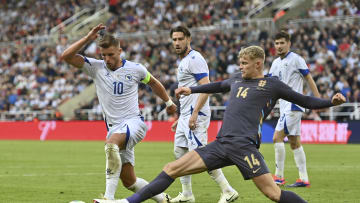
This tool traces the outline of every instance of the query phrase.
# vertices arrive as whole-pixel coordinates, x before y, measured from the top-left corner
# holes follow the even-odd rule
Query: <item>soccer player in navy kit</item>
[[[189,151],[207,144],[208,137],[207,130],[210,123],[210,118],[211,114],[208,97],[208,94],[193,94],[188,96],[184,96],[179,99],[180,105],[180,114],[179,119],[171,126],[175,130],[174,149],[175,158],[178,159]],[[206,61],[203,57],[200,52],[192,49],[190,45],[191,39],[191,32],[185,27],[179,26],[174,28],[170,32],[173,46],[180,59],[178,67],[177,75],[179,86],[190,87],[210,83],[208,75],[209,70]],[[212,178],[220,187],[222,191],[218,203],[224,203],[232,201],[238,198],[238,192],[231,187],[224,175],[221,169],[208,172]],[[186,202],[191,203],[195,202],[195,197],[192,191],[191,176],[184,176],[179,178],[182,185],[182,192],[180,192],[178,196],[170,200],[170,203]]]
[[[115,201],[122,203],[136,203],[141,202],[163,191],[178,177],[232,165],[236,165],[242,174],[245,180],[252,179],[259,190],[267,197],[275,202],[288,203],[307,202],[291,191],[286,191],[282,190],[276,185],[262,156],[258,149],[260,147],[262,123],[278,99],[281,98],[310,109],[315,109],[324,108],[344,103],[345,99],[341,94],[337,94],[332,97],[332,100],[328,100],[302,95],[294,91],[288,86],[274,77],[264,77],[263,70],[265,54],[262,48],[257,46],[250,46],[240,51],[239,56],[239,60],[241,73],[234,74],[232,78],[219,82],[211,83],[194,87],[181,87],[176,90],[177,97],[179,94],[188,95],[194,93],[209,93],[230,92],[230,99],[224,115],[223,124],[219,133],[215,141],[203,147],[189,152],[179,159],[167,164],[162,171],[152,182],[130,197],[129,198]]]
[[[176,106],[171,100],[162,84],[150,74],[143,65],[120,58],[122,50],[120,47],[120,41],[111,35],[106,33],[100,38],[99,43],[100,50],[103,60],[91,58],[77,54],[84,45],[93,41],[98,38],[98,32],[105,29],[105,25],[99,24],[92,29],[87,35],[71,45],[63,52],[62,57],[67,63],[84,70],[93,79],[96,86],[96,91],[103,113],[104,118],[108,132],[106,138],[105,146],[106,162],[106,188],[104,198],[100,199],[94,199],[94,202],[102,202],[115,199],[114,196],[120,179],[125,187],[130,190],[136,192],[149,183],[142,178],[136,177],[134,168],[135,164],[134,146],[146,136],[147,127],[140,113],[138,102],[138,84],[141,83],[147,84],[151,87],[155,94],[161,98],[166,104],[168,113],[174,113],[176,110]],[[168,200],[165,195],[160,194],[153,197],[156,202],[162,203]]]

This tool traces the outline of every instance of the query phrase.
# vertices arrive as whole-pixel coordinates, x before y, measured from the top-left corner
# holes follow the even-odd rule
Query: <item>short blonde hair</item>
[[[99,41],[98,43],[99,47],[104,48],[108,48],[112,46],[116,47],[120,47],[120,41],[112,35],[107,33],[104,36],[100,37]]]
[[[259,46],[251,46],[241,49],[238,55],[238,58],[241,58],[245,56],[249,56],[251,60],[256,59],[262,59],[264,62],[265,58],[265,53],[263,49]]]

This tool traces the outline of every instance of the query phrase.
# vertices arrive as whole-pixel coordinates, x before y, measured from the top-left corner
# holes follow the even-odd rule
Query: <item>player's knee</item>
[[[280,200],[280,195],[275,192],[276,191],[270,190],[268,190],[264,192],[264,195],[271,200],[275,202],[281,201]]]
[[[281,199],[274,194],[267,194],[266,196],[271,200],[275,202],[279,202],[280,200]]]
[[[179,168],[180,167],[176,167],[174,163],[175,162],[172,162],[168,163],[164,166],[163,171],[171,177],[173,178],[177,178],[178,177],[177,175]]]
[[[124,187],[128,188],[133,185],[136,181],[136,176],[135,178],[131,177],[127,177],[121,176],[120,178]]]
[[[275,132],[273,136],[273,141],[274,143],[283,142],[283,139],[280,133],[280,132],[275,131]]]
[[[300,147],[301,147],[301,143],[299,141],[295,140],[294,141],[290,141],[290,146],[292,150],[294,150]]]
[[[274,135],[273,140],[274,144],[275,143],[283,142],[283,141],[278,135]]]
[[[121,166],[121,159],[119,153],[119,147],[115,144],[111,143],[107,143],[105,146],[105,150],[107,165],[107,170],[114,171],[118,171]]]

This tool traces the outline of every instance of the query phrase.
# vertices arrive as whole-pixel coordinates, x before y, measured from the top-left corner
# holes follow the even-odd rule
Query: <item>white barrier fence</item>
[[[0,112],[0,121],[31,121],[35,119],[42,120],[55,120],[57,119],[55,110],[43,110],[39,111],[4,111]],[[327,111],[319,113],[322,118],[328,120],[335,120],[339,119],[344,120],[360,120],[360,103],[346,103],[339,106],[329,108]],[[75,120],[102,120],[102,112],[98,110],[92,109],[78,109],[75,114],[76,116]],[[153,113],[152,108],[146,107],[141,109],[142,114],[146,120],[167,120],[168,116],[164,110],[156,114]],[[221,120],[226,107],[224,106],[211,106],[212,118],[216,120]],[[276,105],[271,115],[266,119],[270,119],[279,117],[279,110],[278,105]]]

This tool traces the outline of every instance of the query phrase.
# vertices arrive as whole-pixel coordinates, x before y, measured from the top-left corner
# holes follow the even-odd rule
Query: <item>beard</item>
[[[179,56],[184,56],[188,49],[187,45],[183,50],[178,53]]]

